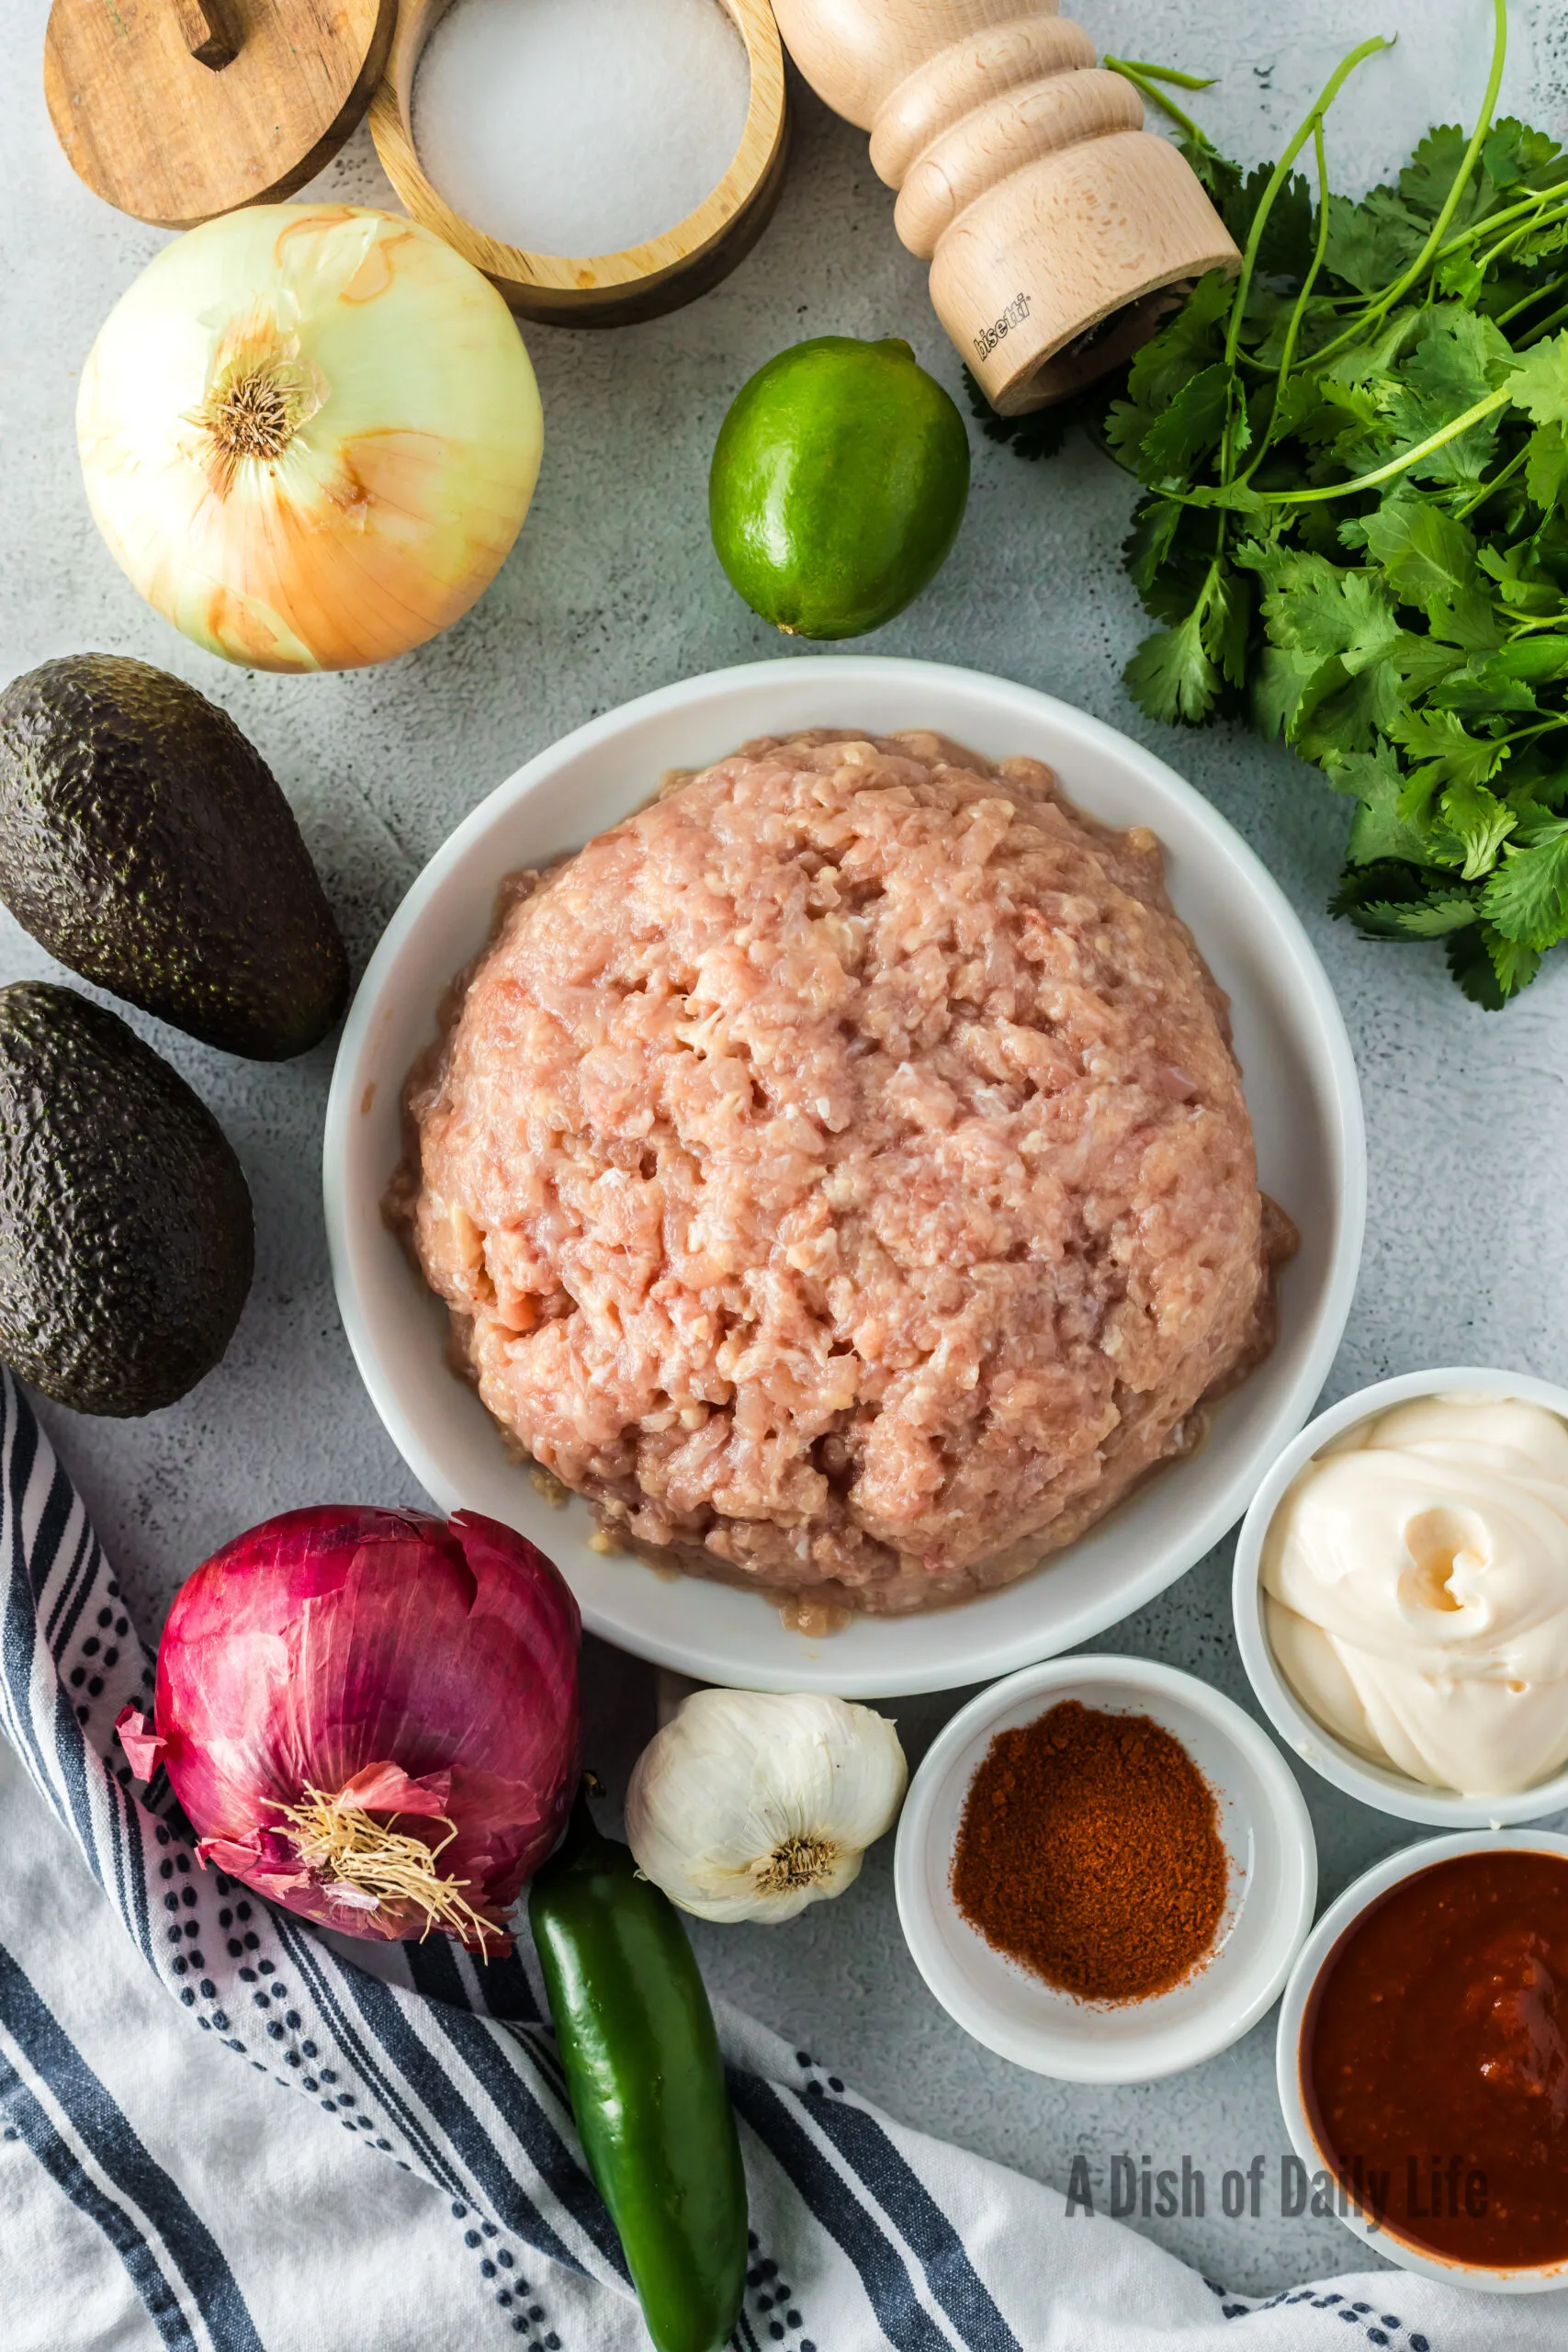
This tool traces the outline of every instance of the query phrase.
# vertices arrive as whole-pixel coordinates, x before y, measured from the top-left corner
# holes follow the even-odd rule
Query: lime
[[[744,384],[727,414],[715,448],[709,483],[710,528],[719,560],[735,589],[756,612],[785,632],[818,639],[847,639],[878,628],[902,610],[931,580],[952,549],[966,504],[970,464],[966,431],[952,398],[917,362],[907,342],[830,336],[805,341],[777,355]]]

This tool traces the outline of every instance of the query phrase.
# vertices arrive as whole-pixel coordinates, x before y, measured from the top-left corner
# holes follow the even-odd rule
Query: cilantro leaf
[[[1514,260],[1530,266],[1562,253],[1568,244],[1568,223],[1560,219],[1542,225],[1540,229],[1523,238],[1515,249]]]
[[[1354,344],[1322,371],[1320,380],[1325,390],[1335,387],[1351,389],[1385,377],[1400,364],[1407,348],[1427,322],[1424,309],[1408,303],[1374,326],[1371,340]]]
[[[1488,655],[1484,664],[1485,674],[1503,680],[1523,680],[1537,685],[1568,678],[1568,635],[1543,632],[1516,639]]]
[[[1486,885],[1483,903],[1487,917],[1504,937],[1536,951],[1542,952],[1568,934],[1568,822],[1558,821],[1529,846],[1510,846]]]
[[[1106,413],[1104,429],[1106,445],[1112,457],[1133,473],[1138,474],[1140,455],[1145,438],[1154,421],[1153,413],[1130,400],[1117,400],[1111,403]]]
[[[1381,859],[1361,866],[1347,866],[1329,902],[1329,911],[1337,916],[1348,916],[1359,921],[1363,910],[1420,902],[1427,896],[1427,877],[1407,865]]]
[[[1540,427],[1529,441],[1525,475],[1528,495],[1535,504],[1548,510],[1561,502],[1568,481],[1568,441],[1562,420],[1555,420]]]
[[[1469,716],[1483,721],[1506,717],[1532,717],[1539,713],[1540,706],[1528,682],[1501,675],[1493,668],[1493,657],[1472,655],[1432,690],[1431,707]]]
[[[1242,345],[1264,366],[1276,368],[1283,356],[1287,334],[1297,311],[1297,296],[1277,283],[1259,286],[1256,280],[1247,300]],[[1340,324],[1340,313],[1330,297],[1315,294],[1308,299],[1296,325],[1295,351],[1298,361],[1304,361],[1334,337]],[[1312,379],[1292,375],[1287,381],[1288,390],[1312,390]]]
[[[1266,587],[1262,608],[1275,643],[1323,655],[1340,654],[1356,669],[1386,653],[1401,634],[1391,597],[1372,572],[1336,566],[1322,556],[1305,553],[1277,544],[1271,547],[1253,541],[1237,548],[1237,563],[1258,573]]]
[[[1484,925],[1469,927],[1448,937],[1443,944],[1451,977],[1469,999],[1487,1011],[1501,1011],[1510,992],[1501,985],[1488,945]]]
[[[994,409],[967,366],[962,371],[968,406],[987,438],[1010,447],[1016,455],[1032,459],[1054,457],[1059,453],[1081,414],[1078,401],[1069,400],[1022,416],[1004,417]]]
[[[1442,792],[1438,805],[1443,822],[1456,838],[1462,854],[1461,878],[1473,881],[1490,870],[1505,840],[1517,824],[1517,815],[1495,795],[1486,785],[1463,776]]]
[[[1233,482],[1211,485],[1199,483],[1187,492],[1188,503],[1201,511],[1232,513],[1254,527],[1266,527],[1274,517],[1266,498],[1245,483]]]
[[[1198,606],[1173,628],[1156,632],[1143,641],[1126,666],[1123,678],[1134,700],[1149,717],[1167,723],[1200,724],[1211,715],[1220,684],[1219,674],[1203,644],[1201,608]]]
[[[1395,938],[1429,939],[1442,937],[1477,922],[1475,903],[1461,892],[1450,891],[1404,904],[1376,900],[1354,910],[1359,926],[1377,935]]]
[[[1201,277],[1180,311],[1135,356],[1127,379],[1128,401],[1152,416],[1158,415],[1197,373],[1222,356],[1224,345],[1224,325],[1234,297],[1234,282],[1224,272],[1213,271]]]
[[[1399,495],[1386,500],[1363,524],[1366,546],[1402,600],[1427,611],[1436,603],[1450,604],[1454,595],[1476,584],[1476,539],[1462,523],[1429,501]]]
[[[1540,952],[1509,939],[1491,925],[1483,923],[1482,935],[1497,983],[1500,1004],[1536,978],[1540,963]]]
[[[1429,862],[1429,844],[1426,829],[1411,823],[1400,814],[1400,801],[1404,781],[1393,751],[1384,742],[1371,752],[1341,755],[1327,773],[1335,789],[1355,795],[1358,804],[1347,844],[1346,856],[1350,865],[1364,865],[1388,859],[1420,866]]]
[[[1412,383],[1437,401],[1450,401],[1455,413],[1497,389],[1514,363],[1514,354],[1500,327],[1484,314],[1455,304],[1434,305],[1428,324],[1412,345],[1405,369]]]
[[[1412,701],[1434,693],[1445,681],[1463,667],[1467,657],[1463,650],[1432,633],[1424,637],[1404,632],[1390,654]]]
[[[1156,496],[1142,500],[1135,511],[1133,526],[1122,549],[1125,570],[1145,601],[1161,579],[1184,517],[1184,509],[1176,500]]]
[[[1320,763],[1339,753],[1367,750],[1397,718],[1401,707],[1398,675],[1392,662],[1383,657],[1351,667],[1348,657],[1334,656],[1321,664],[1306,682],[1287,729],[1290,739],[1304,757]]]
[[[1495,581],[1505,604],[1525,613],[1545,616],[1560,609],[1563,600],[1556,582],[1541,570],[1539,549],[1533,537],[1511,546],[1483,546],[1477,556],[1480,568]]]
[[[1568,639],[1544,634],[1472,652],[1461,665],[1451,667],[1432,687],[1432,701],[1437,707],[1495,717],[1535,713],[1539,708],[1535,688],[1553,684],[1568,675]]]
[[[1512,399],[1539,426],[1558,423],[1568,417],[1568,330],[1533,345],[1515,365],[1508,381]]]
[[[1436,266],[1433,282],[1439,293],[1467,308],[1477,307],[1485,287],[1487,273],[1473,246],[1467,245],[1447,254]]]
[[[1482,164],[1495,188],[1501,192],[1525,185],[1540,190],[1560,185],[1568,175],[1568,161],[1557,141],[1509,116],[1495,122],[1482,151]]]
[[[1185,135],[1175,142],[1218,210],[1234,199],[1245,177],[1241,167],[1212,146],[1206,138],[1196,140]]]
[[[1202,459],[1212,455],[1218,446],[1226,422],[1233,375],[1223,363],[1214,363],[1189,380],[1156,417],[1146,424],[1134,459],[1140,479],[1152,486],[1183,484]]]
[[[1458,125],[1435,126],[1417,145],[1411,162],[1399,173],[1398,190],[1409,209],[1429,223],[1445,206],[1461,169],[1469,135]],[[1483,216],[1495,198],[1488,174],[1478,173],[1463,193],[1451,220],[1450,234],[1462,230]]]
[[[1269,643],[1261,653],[1253,677],[1252,704],[1255,726],[1267,738],[1290,737],[1305,686],[1321,666],[1317,657],[1296,649],[1287,649]]]
[[[1443,937],[1477,923],[1479,911],[1475,897],[1448,878],[1437,883],[1404,865],[1379,860],[1367,866],[1346,871],[1331,903],[1331,912],[1349,917],[1364,935],[1390,941],[1406,941]]]
[[[1451,712],[1411,709],[1401,714],[1388,730],[1392,738],[1416,757],[1429,763],[1435,782],[1478,784],[1489,783],[1506,755],[1505,747],[1470,736],[1459,717]]]
[[[1329,199],[1325,265],[1334,276],[1365,295],[1377,295],[1397,278],[1415,257],[1427,235],[1427,227],[1391,189],[1379,188],[1359,204],[1331,193]]]
[[[1315,206],[1306,180],[1297,174],[1286,179],[1276,197],[1264,226],[1256,266],[1261,277],[1301,280],[1310,265],[1315,229]],[[1266,163],[1230,185],[1215,191],[1222,218],[1238,247],[1244,250],[1273,169]]]
[[[1261,665],[1257,691],[1260,719],[1267,731],[1282,731],[1310,758],[1368,749],[1378,730],[1386,732],[1402,707],[1398,675],[1391,658],[1402,637],[1390,595],[1371,571],[1337,567],[1324,557],[1281,545],[1247,542],[1237,550],[1237,564],[1258,572],[1265,584],[1262,607],[1273,657]]]
[[[1247,650],[1251,614],[1251,600],[1247,581],[1227,564],[1217,572],[1210,594],[1201,609],[1201,628],[1204,649],[1229,685],[1240,686],[1245,681]]]
[[[1434,599],[1427,608],[1429,634],[1441,643],[1475,653],[1491,651],[1500,644],[1503,634],[1484,588],[1479,582],[1457,592],[1451,600]]]
[[[1398,379],[1391,379],[1382,404],[1384,430],[1376,446],[1380,456],[1393,457],[1438,433],[1494,391],[1514,356],[1504,334],[1490,319],[1450,303],[1436,307],[1427,331],[1412,347]],[[1495,412],[1438,447],[1410,468],[1408,478],[1472,486],[1481,481],[1495,450],[1500,423]]]

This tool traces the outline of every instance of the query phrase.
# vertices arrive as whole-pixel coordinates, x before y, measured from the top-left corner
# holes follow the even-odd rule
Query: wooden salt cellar
[[[584,327],[629,323],[665,313],[696,298],[728,275],[752,247],[776,206],[783,184],[787,148],[787,107],[782,48],[770,0],[721,0],[745,44],[750,74],[750,102],[739,145],[722,181],[693,213],[661,236],[612,254],[570,256],[526,251],[495,239],[455,211],[428,179],[415,152],[412,126],[413,85],[421,52],[451,0],[401,0],[385,78],[372,103],[369,125],[382,164],[408,211],[485,273],[513,309],[530,319]]]
[[[1235,271],[1240,255],[1191,169],[1171,143],[1145,131],[1142,99],[1123,76],[1098,68],[1089,35],[1056,14],[1056,0],[774,0],[780,32],[803,76],[833,109],[870,133],[873,168],[898,193],[894,222],[906,246],[931,263],[931,296],[940,318],[993,405],[1003,414],[1020,414],[1066,396],[1123,359],[1152,334],[1179,288],[1215,267]]]
[[[360,120],[385,64],[396,15],[396,0],[53,0],[45,41],[45,93],[54,130],[70,162],[90,188],[120,209],[166,228],[185,229],[243,205],[284,199],[323,168]]]

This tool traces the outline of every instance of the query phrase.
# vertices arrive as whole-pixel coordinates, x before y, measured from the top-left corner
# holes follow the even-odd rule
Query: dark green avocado
[[[288,1058],[321,1041],[345,1004],[349,976],[343,941],[288,804],[263,759],[228,716],[186,683],[130,657],[84,653],[52,661],[15,680],[0,697],[0,897],[20,923],[63,964],[106,989],[212,1046],[261,1060]]]
[[[65,987],[23,981],[0,989],[0,1356],[41,1394],[86,1414],[136,1417],[177,1400],[220,1361],[237,1324],[253,1279],[254,1235],[250,1195],[239,1163],[217,1120],[180,1077],[114,1014]]]

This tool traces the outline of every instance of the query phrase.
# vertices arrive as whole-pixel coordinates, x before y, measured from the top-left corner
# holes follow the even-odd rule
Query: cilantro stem
[[[1338,93],[1356,68],[1372,55],[1394,45],[1389,39],[1374,35],[1343,59],[1322,89],[1313,108],[1294,135],[1275,165],[1252,221],[1240,268],[1224,350],[1225,365],[1235,368],[1246,308],[1265,225],[1299,153],[1318,126]]]
[[[1343,348],[1355,342],[1367,327],[1375,326],[1427,271],[1444,240],[1490,131],[1501,83],[1506,50],[1507,14],[1506,0],[1494,0],[1495,31],[1490,73],[1478,120],[1446,199],[1421,250],[1398,278],[1371,304],[1362,319],[1314,356],[1320,368]]]
[[[1325,502],[1355,495],[1393,479],[1510,401],[1512,390],[1506,386],[1479,401],[1419,443],[1404,451],[1380,468],[1348,481],[1307,490],[1251,493],[1269,504],[1294,504]]]
[[[1124,61],[1107,55],[1102,62],[1111,70],[1125,72],[1129,70],[1187,90],[1196,91],[1214,86],[1218,77],[1195,75],[1179,69],[1156,64],[1145,61]]]
[[[1270,446],[1306,307],[1325,255],[1329,220],[1327,206],[1329,193],[1324,130],[1321,117],[1313,123],[1313,138],[1318,185],[1318,220],[1313,257],[1294,305],[1287,329],[1276,379],[1274,401],[1257,451],[1241,480],[1243,486],[1251,481]]]
[[[1167,116],[1199,147],[1213,152],[1212,143],[1198,123],[1156,85],[1148,76],[1156,70],[1106,54],[1102,61],[1104,67],[1125,79],[1139,91],[1146,102]],[[1169,71],[1162,73],[1161,77],[1176,82],[1182,87],[1200,88],[1210,86],[1207,83]]]
[[[1530,330],[1528,335],[1515,345],[1517,350],[1527,349],[1552,332],[1568,320],[1568,304],[1564,304]]]
[[[1518,244],[1543,228],[1553,224],[1553,216],[1548,215],[1531,220],[1519,221],[1509,232],[1483,253],[1474,256],[1475,266],[1483,273],[1491,268]],[[1560,220],[1568,219],[1568,210],[1560,208],[1555,219]],[[1486,225],[1495,227],[1498,224],[1495,220]]]
[[[1510,745],[1568,726],[1568,718],[1562,714],[1555,714],[1529,726],[1516,729],[1494,740],[1505,745]]]
[[[1453,510],[1456,519],[1462,520],[1483,504],[1526,464],[1530,451],[1527,442],[1491,481],[1483,483],[1467,499]]]
[[[1560,277],[1547,285],[1535,288],[1504,311],[1495,314],[1495,322],[1500,329],[1507,327],[1512,321],[1542,299],[1559,290],[1562,281]]]
[[[1438,252],[1434,260],[1440,262],[1461,251],[1478,238],[1552,203],[1560,203],[1568,193],[1568,180],[1562,180],[1544,189],[1534,191],[1507,207],[1484,212],[1467,227],[1448,240]]]

